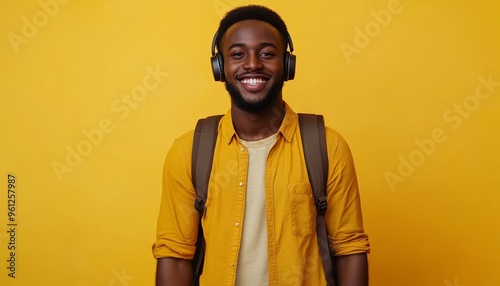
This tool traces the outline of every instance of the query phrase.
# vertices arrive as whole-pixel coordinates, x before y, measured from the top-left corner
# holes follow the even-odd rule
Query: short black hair
[[[228,12],[225,16],[220,22],[216,42],[217,48],[220,52],[221,48],[222,42],[227,30],[234,24],[241,21],[251,19],[263,21],[268,23],[277,29],[283,41],[285,50],[286,50],[288,44],[289,34],[285,23],[278,14],[274,11],[264,6],[256,5],[250,5],[246,6],[238,7]]]

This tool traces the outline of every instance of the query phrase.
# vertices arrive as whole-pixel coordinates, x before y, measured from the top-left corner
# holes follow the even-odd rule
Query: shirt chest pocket
[[[296,184],[290,185],[290,205],[289,203],[291,218],[292,230],[295,235],[301,237],[307,236],[312,234],[315,232],[316,216],[316,212],[313,200],[311,185],[308,183],[300,183]]]

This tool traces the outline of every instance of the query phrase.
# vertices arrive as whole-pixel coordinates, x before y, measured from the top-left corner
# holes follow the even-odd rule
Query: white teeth
[[[245,84],[255,85],[263,83],[265,83],[265,80],[264,80],[260,78],[245,78],[247,79],[243,79],[241,82]]]

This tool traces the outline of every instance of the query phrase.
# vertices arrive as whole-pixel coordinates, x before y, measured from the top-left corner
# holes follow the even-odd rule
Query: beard
[[[264,97],[258,101],[252,102],[245,100],[242,95],[236,87],[230,83],[226,81],[225,86],[230,96],[233,103],[240,109],[246,112],[253,113],[260,113],[265,111],[273,107],[281,92],[284,84],[284,79],[282,78],[275,83]]]

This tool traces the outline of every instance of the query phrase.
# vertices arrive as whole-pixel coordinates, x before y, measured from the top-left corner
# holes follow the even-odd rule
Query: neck
[[[237,134],[240,138],[246,141],[255,141],[267,138],[278,131],[285,115],[285,109],[283,100],[279,99],[273,106],[259,113],[252,113],[241,110],[232,103],[231,112],[234,127]]]

